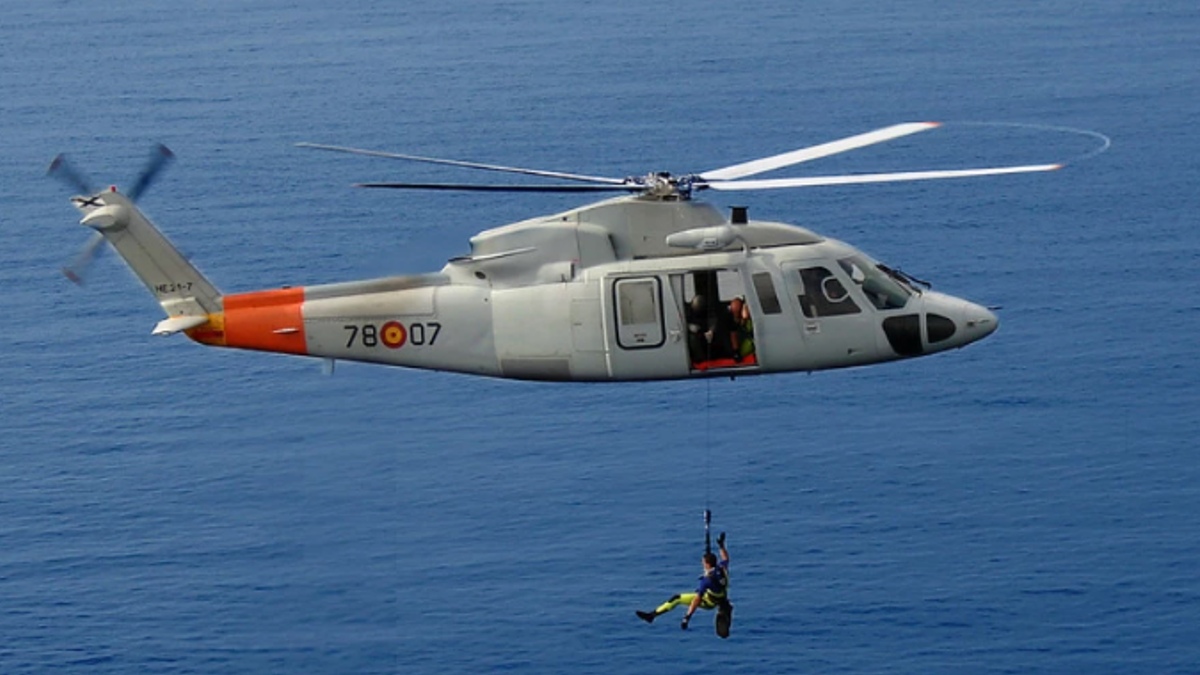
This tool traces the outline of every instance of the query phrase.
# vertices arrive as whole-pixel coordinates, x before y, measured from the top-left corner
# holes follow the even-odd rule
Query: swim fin
[[[731,603],[725,601],[718,609],[715,621],[715,630],[718,636],[722,638],[729,638],[732,622],[732,617],[733,607]]]

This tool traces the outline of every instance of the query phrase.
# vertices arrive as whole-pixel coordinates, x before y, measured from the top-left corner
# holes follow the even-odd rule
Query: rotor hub
[[[643,176],[626,178],[627,183],[638,187],[643,195],[654,198],[667,200],[671,199],[686,200],[691,198],[693,189],[699,186],[695,184],[696,176],[692,175],[681,176],[677,177],[668,172],[652,172]]]

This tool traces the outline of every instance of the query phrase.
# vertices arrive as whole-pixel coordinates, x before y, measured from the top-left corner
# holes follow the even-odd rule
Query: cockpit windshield
[[[887,310],[903,308],[914,293],[862,256],[856,255],[838,260],[839,264],[846,273],[861,289],[870,302],[879,310]]]

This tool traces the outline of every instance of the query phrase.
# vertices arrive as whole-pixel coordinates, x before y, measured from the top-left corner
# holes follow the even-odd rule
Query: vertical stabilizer
[[[168,318],[156,325],[154,334],[166,335],[203,325],[211,314],[219,314],[222,309],[221,295],[208,279],[188,261],[136,207],[129,198],[113,189],[88,198],[77,197],[72,200],[84,215],[80,223],[100,232],[160,303]]]

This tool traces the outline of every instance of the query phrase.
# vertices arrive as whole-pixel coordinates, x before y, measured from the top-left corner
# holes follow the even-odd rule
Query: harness
[[[703,604],[710,607],[720,605],[727,601],[728,581],[728,576],[725,570],[720,567],[716,567],[708,574],[701,577],[703,579],[708,578],[710,582],[710,587],[705,590],[701,598]]]
[[[701,604],[706,608],[711,608],[720,605],[728,604],[727,594],[728,584],[728,568],[718,563],[713,569],[700,577],[703,583],[707,579],[709,588],[706,588],[701,596]],[[705,554],[712,554],[712,546],[710,529],[711,521],[711,511],[707,507],[704,512],[705,530]]]

